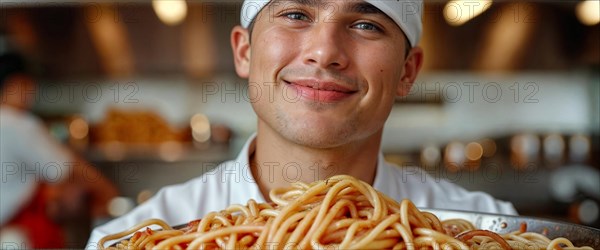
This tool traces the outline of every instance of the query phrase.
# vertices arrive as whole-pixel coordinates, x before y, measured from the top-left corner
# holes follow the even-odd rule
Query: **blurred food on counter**
[[[226,144],[230,142],[233,134],[231,130],[227,125],[221,124],[211,124],[207,116],[203,114],[196,114],[191,117],[189,126],[175,127],[171,125],[157,113],[150,110],[125,110],[112,108],[107,111],[105,119],[96,124],[88,125],[86,121],[79,118],[73,119],[70,124],[70,130],[72,138],[84,138],[87,134],[88,126],[90,126],[89,130],[90,138],[92,144],[101,144],[118,142],[127,145],[157,145],[171,142],[188,143],[196,142],[203,143],[213,143]]]
[[[53,137],[66,143],[72,148],[84,154],[89,158],[98,160],[103,159],[111,161],[121,161],[127,159],[157,159],[168,162],[180,160],[199,150],[205,150],[211,147],[227,147],[235,135],[229,126],[221,123],[211,123],[204,114],[196,114],[191,117],[188,126],[174,126],[165,120],[160,114],[149,109],[129,109],[109,108],[103,120],[93,124],[86,120],[83,115],[78,114],[66,116],[52,117],[44,117]]]
[[[156,144],[170,141],[189,142],[191,138],[190,128],[184,128],[178,129],[171,126],[162,118],[157,114],[151,111],[145,110],[130,111],[112,108],[107,111],[105,119],[97,124],[92,125],[91,134],[91,143],[98,144],[116,142],[127,144]]]

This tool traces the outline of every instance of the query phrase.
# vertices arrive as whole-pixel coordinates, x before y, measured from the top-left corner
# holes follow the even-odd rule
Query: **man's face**
[[[249,95],[252,99],[252,105],[259,118],[259,129],[264,128],[298,144],[316,148],[330,148],[369,138],[381,130],[390,112],[396,95],[405,91],[408,83],[404,82],[405,38],[399,27],[388,17],[370,4],[359,1],[328,0],[324,1],[272,1],[255,19],[247,54],[249,63],[246,70],[243,66],[241,72],[248,70],[249,84]]]

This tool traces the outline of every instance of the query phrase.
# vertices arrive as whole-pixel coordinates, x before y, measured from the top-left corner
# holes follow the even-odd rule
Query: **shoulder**
[[[36,129],[41,129],[43,126],[41,121],[36,117],[31,114],[26,112],[20,111],[11,107],[2,106],[0,109],[0,120],[3,129],[25,130]]]
[[[389,195],[396,200],[409,199],[415,203],[418,207],[475,211],[491,213],[508,214],[517,214],[512,204],[508,202],[497,200],[487,193],[476,191],[469,191],[455,184],[450,182],[440,175],[433,175],[421,168],[411,166],[409,167],[400,167],[386,162],[382,168],[386,173],[386,178],[383,192]]]
[[[2,142],[10,141],[11,144],[23,142],[29,142],[26,147],[40,147],[38,143],[29,143],[32,141],[38,142],[42,140],[46,142],[49,137],[49,133],[43,122],[37,117],[30,113],[13,108],[4,106],[5,107],[0,107],[0,130],[2,130],[3,139]]]

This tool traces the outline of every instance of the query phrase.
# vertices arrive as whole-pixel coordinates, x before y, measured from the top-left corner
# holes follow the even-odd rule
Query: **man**
[[[95,217],[108,217],[107,205],[117,194],[117,189],[97,170],[83,160],[77,157],[53,138],[39,120],[28,111],[35,102],[36,86],[32,77],[29,75],[25,61],[21,56],[15,53],[0,54],[0,92],[1,96],[0,107],[0,160],[1,164],[0,199],[0,248],[26,249],[31,248],[61,248],[66,247],[65,237],[60,224],[56,222],[69,217],[74,213],[89,213],[82,210],[89,195],[91,215]]]
[[[290,185],[290,181],[310,182],[327,178],[335,174],[346,174],[356,176],[396,200],[411,199],[417,206],[469,210],[509,214],[516,214],[511,204],[498,201],[486,194],[467,191],[448,182],[435,180],[417,168],[399,168],[385,162],[379,150],[383,127],[393,105],[395,96],[406,96],[422,65],[423,51],[416,46],[421,32],[420,11],[422,7],[419,1],[355,1],[339,0],[323,1],[296,0],[292,1],[245,1],[241,13],[242,26],[235,27],[230,35],[237,75],[249,79],[249,95],[258,118],[257,135],[249,140],[236,160],[221,164],[216,169],[186,183],[162,189],[157,195],[128,214],[94,230],[88,246],[93,246],[102,236],[123,230],[145,219],[156,217],[175,225],[199,218],[210,211],[218,211],[233,203],[245,204],[251,198],[261,202],[268,201],[268,193],[272,188]]]

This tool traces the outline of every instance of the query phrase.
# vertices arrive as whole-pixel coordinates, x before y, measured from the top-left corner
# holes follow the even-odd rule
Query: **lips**
[[[341,101],[353,95],[357,90],[351,88],[331,81],[310,80],[300,79],[302,80],[284,81],[287,85],[296,91],[299,96],[307,100],[317,102],[332,103]]]

